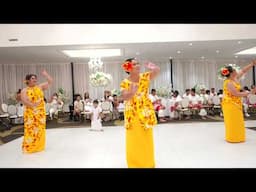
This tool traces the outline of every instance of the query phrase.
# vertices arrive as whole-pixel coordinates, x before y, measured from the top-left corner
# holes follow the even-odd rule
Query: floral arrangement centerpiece
[[[203,84],[197,84],[193,87],[198,95],[199,94],[200,94],[202,89],[206,89],[206,86]]]
[[[64,102],[64,104],[71,102],[70,101],[70,97],[69,96],[63,88],[59,88],[57,93],[59,98]]]
[[[227,68],[226,67],[226,66],[230,66],[238,72],[242,69],[241,68],[235,64],[227,64],[229,65],[221,66],[218,70],[218,79],[223,80],[227,79],[226,78],[226,74],[227,76],[229,72]],[[242,80],[244,77],[245,76],[242,76]]]
[[[158,96],[166,98],[168,97],[170,92],[169,88],[165,86],[163,86],[159,87],[156,91]]]
[[[91,85],[95,87],[104,87],[108,85],[112,80],[112,76],[109,74],[102,72],[98,72],[100,71],[93,73],[89,76],[90,82]]]

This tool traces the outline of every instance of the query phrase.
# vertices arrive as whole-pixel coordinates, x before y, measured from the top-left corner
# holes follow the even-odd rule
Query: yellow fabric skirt
[[[244,142],[245,140],[245,125],[244,121],[243,112],[239,107],[234,104],[230,103],[226,103],[222,105],[222,106],[224,118],[225,128],[226,129],[225,136],[226,141],[231,142],[235,142],[233,143],[240,142]]]
[[[126,156],[127,160],[128,168],[154,168],[155,166],[154,153],[153,132],[152,128],[146,130],[140,126],[139,120],[135,120],[134,125],[130,128],[132,129],[126,129]]]
[[[45,112],[43,107],[42,109],[38,109],[37,113],[35,114],[28,110],[24,112],[24,136],[22,145],[22,149],[24,153],[31,153],[43,151],[45,149],[46,131],[46,117]]]
[[[25,129],[24,140],[27,138],[30,137],[33,138],[31,139],[36,140],[36,141],[28,145],[24,144],[24,141],[23,142],[22,149],[23,147],[23,153],[33,153],[43,151],[45,148],[46,132],[46,131],[47,130],[43,129],[39,132],[41,132],[39,137],[39,135],[36,137],[32,137],[31,136],[29,133],[25,133],[27,132]]]

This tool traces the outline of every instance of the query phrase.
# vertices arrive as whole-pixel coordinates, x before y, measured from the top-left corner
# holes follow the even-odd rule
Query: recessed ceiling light
[[[177,51],[178,54],[182,53],[180,52],[182,51]]]
[[[219,53],[221,51],[217,50],[216,49],[216,53]]]
[[[171,55],[169,58],[170,59],[172,59]]]
[[[202,56],[201,59],[204,59],[206,57]]]
[[[235,54],[240,55],[251,55],[256,54],[256,47],[255,47],[241,51]]]
[[[189,46],[192,46],[193,44],[194,43],[189,43]]]
[[[238,44],[241,44],[242,42],[243,41],[238,41]]]
[[[119,49],[89,49],[85,50],[63,50],[62,52],[69,56],[70,57],[103,57],[120,56],[121,54],[121,50]]]
[[[237,54],[235,57],[236,58],[238,58]]]

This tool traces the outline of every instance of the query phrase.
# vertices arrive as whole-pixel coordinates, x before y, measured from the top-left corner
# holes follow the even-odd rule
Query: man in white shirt
[[[180,101],[181,103],[182,99],[177,90],[175,90],[172,97],[171,96],[170,103],[170,110],[169,108],[170,113],[170,117],[171,119],[176,118],[178,118],[179,115],[177,110],[181,108]]]
[[[159,101],[159,97],[156,95],[156,91],[157,90],[153,89],[151,90],[151,94],[149,94],[149,98],[153,104],[154,105],[155,104],[158,99]]]
[[[185,92],[182,97],[184,99],[185,98],[189,98],[190,92],[191,90],[190,89],[186,89]]]

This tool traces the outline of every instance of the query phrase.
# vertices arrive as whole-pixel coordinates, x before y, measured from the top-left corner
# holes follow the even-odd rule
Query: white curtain
[[[218,69],[223,65],[231,63],[239,65],[240,67],[244,67],[246,65],[251,61],[249,60],[239,60],[233,59],[235,60],[173,60],[173,73],[174,89],[179,91],[181,93],[180,94],[184,92],[186,88],[191,88],[195,86],[193,85],[199,84],[203,84],[209,89],[213,87],[217,90],[222,89],[223,83],[223,81],[218,79],[217,74]],[[252,75],[252,70],[246,74],[245,78],[241,81],[241,85],[244,86],[249,86],[253,84]]]
[[[47,101],[53,93],[58,91],[59,88],[63,88],[66,92],[70,94],[72,93],[71,88],[71,71],[70,64],[50,64],[48,63],[46,64],[0,64],[0,77],[1,75],[0,84],[1,89],[0,96],[0,103],[6,102],[10,95],[10,94],[15,93],[19,90],[27,86],[24,82],[26,75],[31,73],[37,75],[39,83],[46,81],[44,77],[40,74],[43,69],[46,69],[49,74],[53,77],[53,85],[49,89],[44,92]],[[70,97],[71,99],[71,94]]]
[[[14,64],[10,65],[4,64],[0,64],[0,86],[1,90],[0,95],[0,103],[5,102],[8,98],[10,93],[15,93],[19,88],[23,88],[26,86],[23,82],[26,74],[31,73],[37,74],[38,78],[38,82],[44,82],[45,80],[41,73],[42,69],[46,69],[53,78],[54,82],[50,89],[45,91],[45,96],[47,101],[53,93],[58,91],[59,88],[63,88],[67,92],[70,97],[71,102],[72,91],[71,64],[69,63],[60,63],[52,64],[46,63],[48,64]],[[222,89],[222,81],[217,79],[217,71],[219,67],[225,64],[234,63],[242,67],[249,63],[250,60],[193,60],[179,60],[173,59],[173,83],[174,89],[179,91],[181,95],[186,88],[191,88],[196,84],[203,84],[208,88],[214,87],[217,89],[215,90]],[[110,74],[113,79],[110,85],[106,87],[98,88],[92,87],[89,82],[89,69],[87,63],[80,64],[78,63],[74,63],[74,88],[76,93],[83,95],[85,91],[89,91],[91,99],[101,99],[105,90],[119,89],[121,81],[128,76],[121,67],[121,61],[107,62],[103,62],[103,71]],[[171,79],[170,63],[168,60],[165,62],[154,60],[153,62],[160,66],[161,70],[160,74],[156,79],[151,82],[150,87],[156,89],[162,86],[170,87]],[[242,86],[249,86],[253,83],[252,78],[252,70],[247,73],[247,74],[244,80],[240,81]],[[142,60],[141,65],[142,67],[141,72],[145,71]]]

